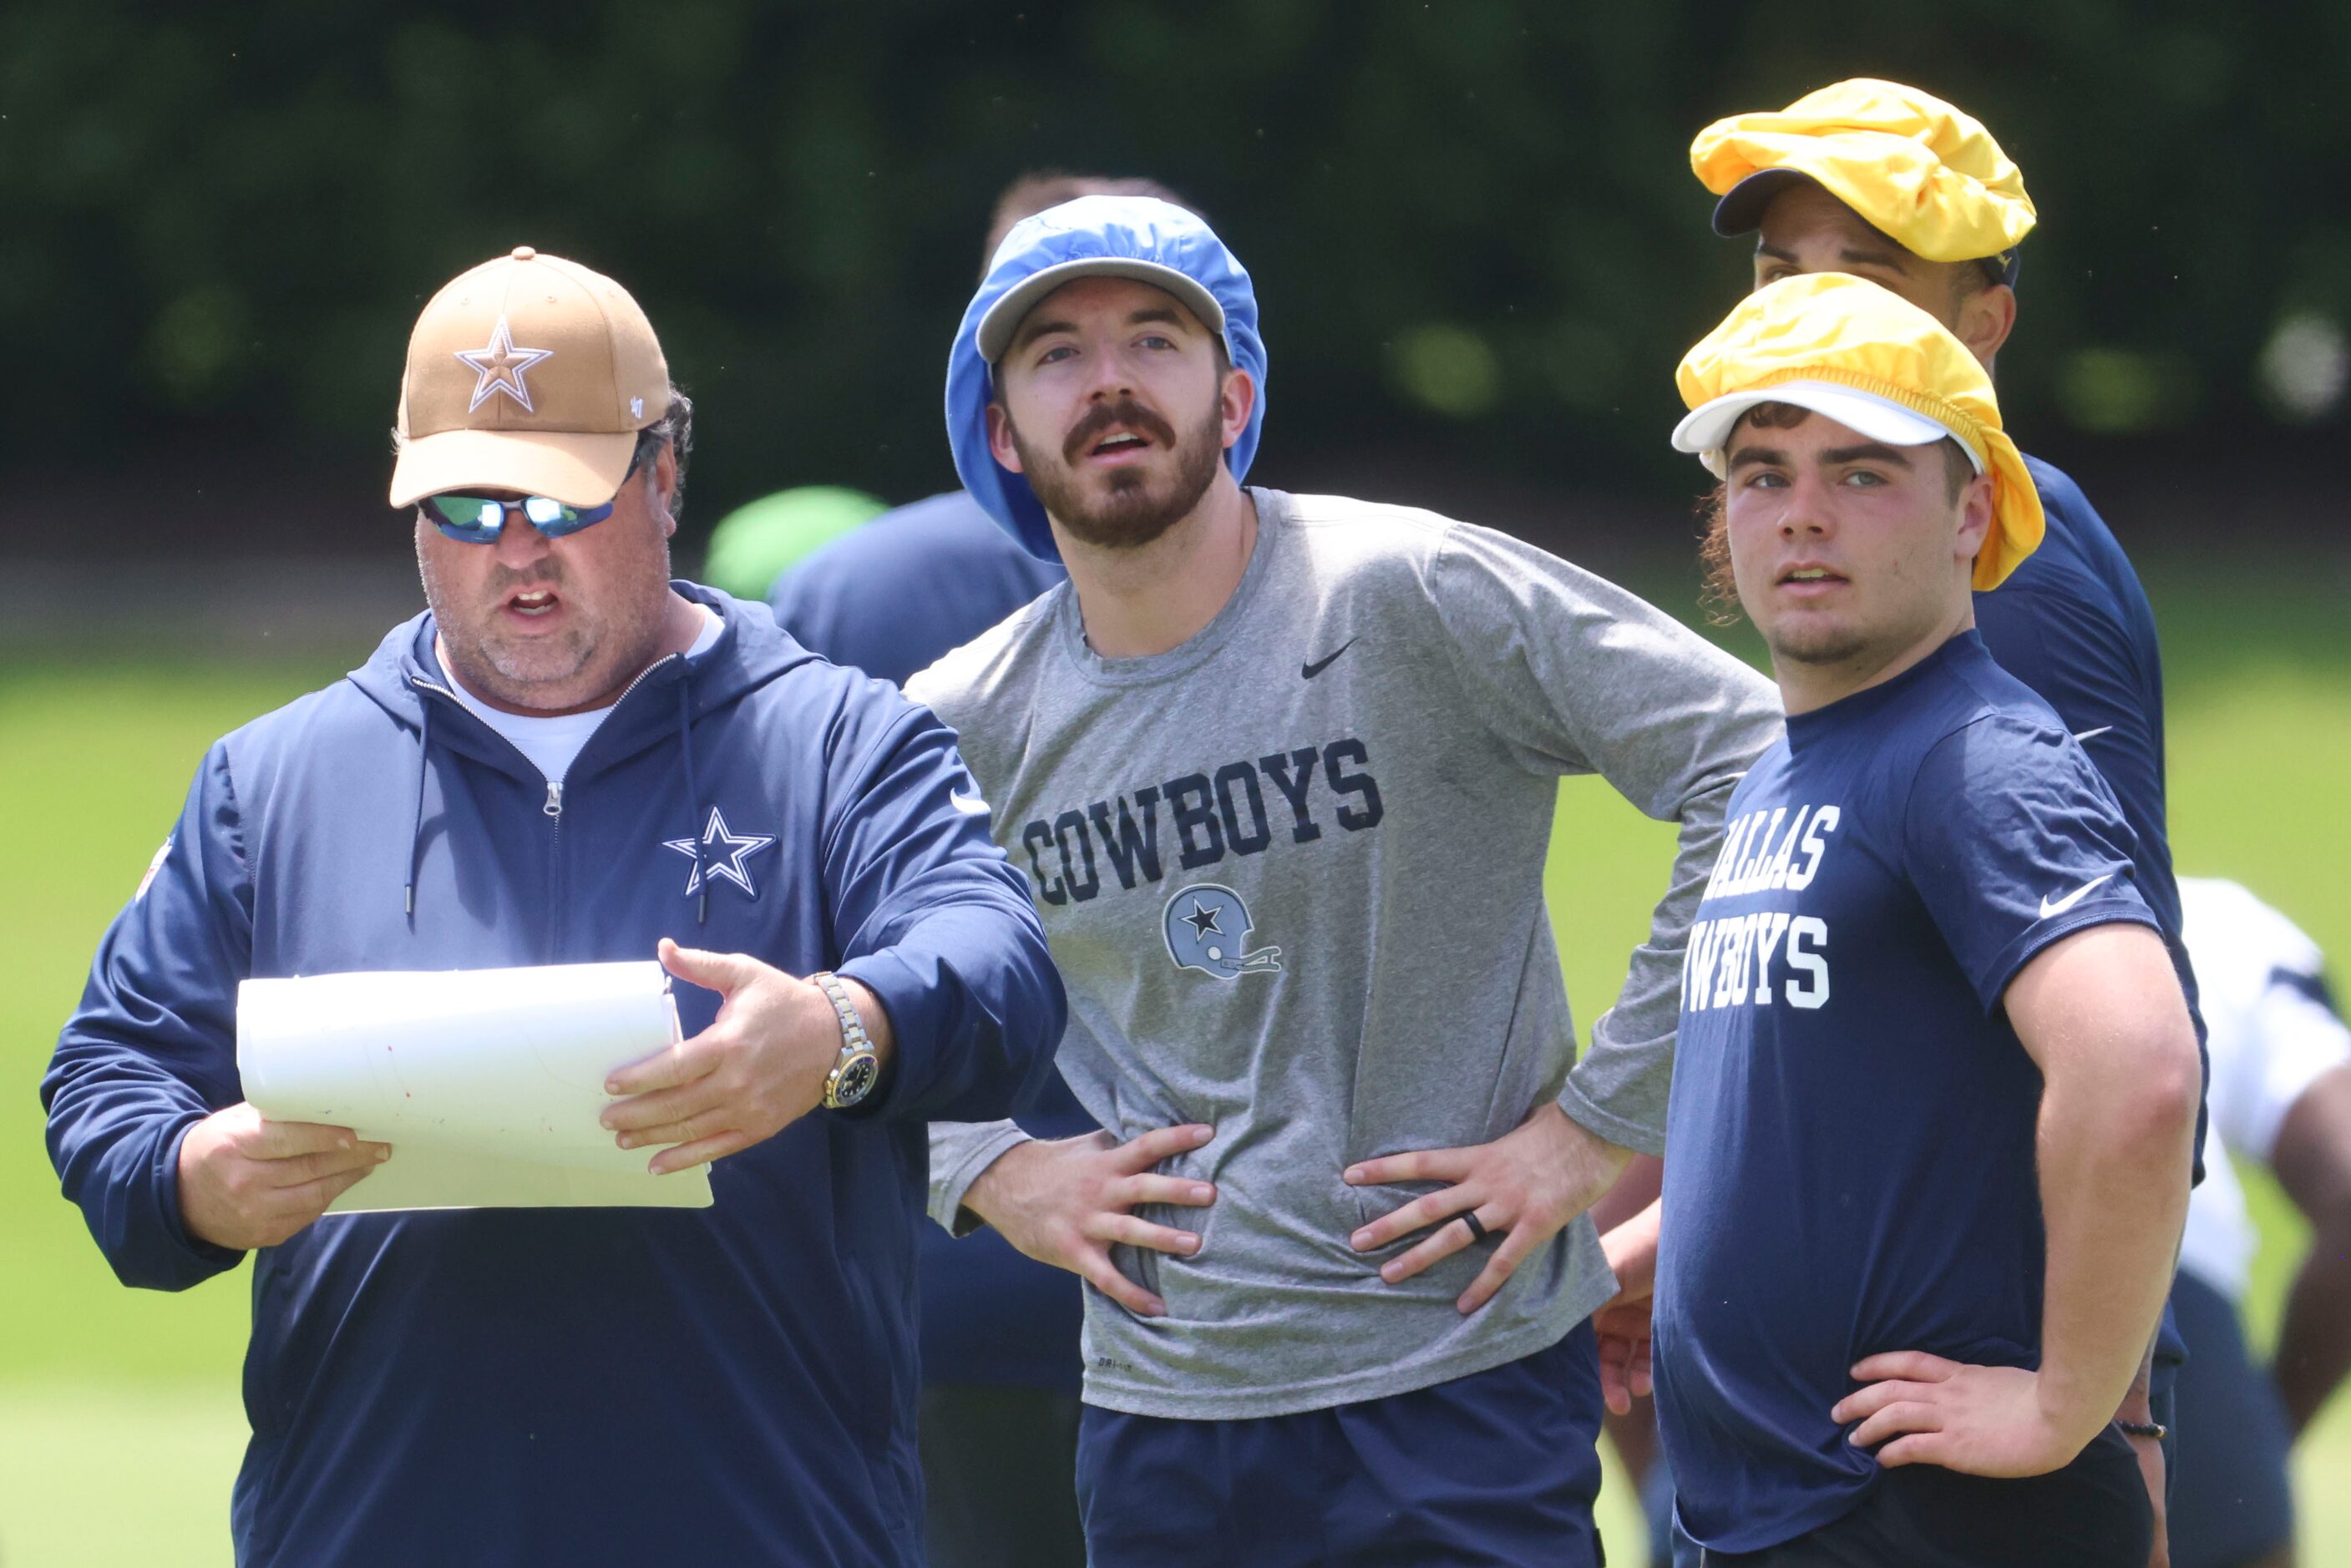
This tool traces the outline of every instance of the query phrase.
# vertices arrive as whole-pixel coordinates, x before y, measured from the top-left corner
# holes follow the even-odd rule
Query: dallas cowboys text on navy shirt
[[[1890,681],[1789,721],[1787,737],[1761,758],[1731,797],[1729,829],[1688,940],[1672,1095],[1656,1316],[1658,1410],[1687,1532],[1718,1552],[1759,1551],[1834,1521],[1860,1501],[1878,1470],[1829,1413],[1855,1386],[1848,1368],[1872,1353],[1915,1348],[1971,1364],[2037,1365],[2045,1250],[2033,1156],[2042,1078],[2003,1013],[2002,994],[2022,965],[2056,939],[2100,922],[2157,923],[2133,885],[2133,837],[2108,787],[2051,708],[1998,667],[1970,631]]]

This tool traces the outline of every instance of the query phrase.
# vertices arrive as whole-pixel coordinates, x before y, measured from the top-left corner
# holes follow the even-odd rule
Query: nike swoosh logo
[[[2053,901],[2044,896],[2040,904],[2040,917],[2045,919],[2070,909],[2090,892],[2111,877],[2111,872],[2093,879],[2060,899]]]
[[[2110,732],[2115,726],[2106,725],[2074,733],[2074,738],[2079,742],[2085,742],[2089,740]]]
[[[991,808],[982,797],[951,791],[951,804],[957,811],[969,815],[987,815]]]
[[[1343,654],[1357,639],[1352,638],[1336,650],[1321,660],[1301,665],[1301,675],[1303,679],[1310,680],[1315,678]]]

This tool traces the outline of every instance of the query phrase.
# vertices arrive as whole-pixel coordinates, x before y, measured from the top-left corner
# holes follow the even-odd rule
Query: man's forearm
[[[2117,1419],[2138,1423],[2153,1423],[2152,1390],[2152,1376],[2156,1348],[2155,1340],[2151,1339],[2142,1354],[2116,1412]]]
[[[2351,1367],[2351,1064],[2342,1064],[2317,1077],[2297,1096],[2282,1121],[2271,1156],[2272,1166],[2287,1194],[2313,1226],[2312,1243],[2288,1296],[2276,1356],[2275,1377],[2297,1434],[2312,1419]]]
[[[1656,1156],[1635,1155],[1607,1194],[1591,1209],[1591,1218],[1603,1237],[1654,1204],[1661,1195],[1663,1162]]]
[[[2133,1082],[2131,1075],[2100,1070],[2047,1085],[2038,1131],[2040,1185],[2047,1244],[2041,1369],[2044,1407],[2093,1431],[2118,1408],[2143,1359],[2168,1291],[2187,1202],[2194,1107],[2161,1083]]]
[[[2339,1225],[2314,1235],[2310,1249],[2288,1294],[2277,1347],[2274,1376],[2296,1437],[2310,1423],[2351,1370],[2351,1225]]]
[[[1680,833],[1667,890],[1653,912],[1649,938],[1631,954],[1625,981],[1614,1005],[1593,1023],[1586,1051],[1572,1072],[1560,1103],[1571,1118],[1612,1142],[1643,1154],[1662,1155],[1684,959],[1689,927],[1719,851],[1727,802],[1740,774],[1734,773],[1694,789],[1681,805]]]
[[[931,1123],[928,1127],[930,1178],[927,1207],[932,1219],[955,1236],[977,1228],[977,1210],[967,1206],[967,1191],[1000,1157],[1030,1139],[1029,1135],[1009,1120],[988,1123]]]

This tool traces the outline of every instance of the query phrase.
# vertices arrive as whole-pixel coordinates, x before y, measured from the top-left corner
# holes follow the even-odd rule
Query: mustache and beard
[[[1071,429],[1056,455],[1029,441],[1008,416],[1008,426],[1026,478],[1046,511],[1081,542],[1107,550],[1134,550],[1151,544],[1197,505],[1222,462],[1221,397],[1211,399],[1203,416],[1180,436],[1166,420],[1130,398],[1095,406]],[[1102,472],[1099,484],[1077,467],[1082,457],[1114,426],[1144,435],[1169,452],[1174,460],[1155,483],[1148,466],[1120,467]]]

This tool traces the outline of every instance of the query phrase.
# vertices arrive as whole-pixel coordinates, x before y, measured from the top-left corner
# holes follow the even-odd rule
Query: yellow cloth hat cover
[[[1814,274],[1781,280],[1743,298],[1719,326],[1688,351],[1676,373],[1685,404],[1695,412],[1718,400],[1795,382],[1826,382],[1855,389],[1897,404],[1946,429],[1993,478],[1994,524],[1976,560],[1972,585],[1979,592],[1995,587],[2040,545],[2045,527],[2043,507],[2020,452],[2004,431],[1994,389],[1986,371],[1967,348],[1927,313],[1876,285],[1843,274]]]
[[[1810,178],[1911,253],[1934,262],[1959,262],[2002,255],[2033,229],[2037,215],[2019,170],[1980,121],[1929,94],[1891,81],[1857,78],[1818,89],[1779,111],[1732,115],[1704,129],[1690,145],[1691,169],[1709,191],[1721,197],[1757,173],[1781,170]]]

